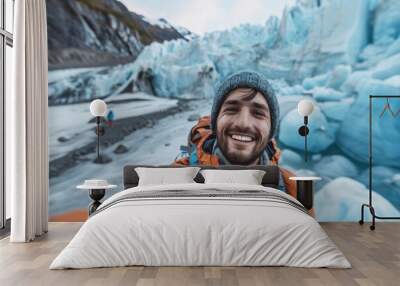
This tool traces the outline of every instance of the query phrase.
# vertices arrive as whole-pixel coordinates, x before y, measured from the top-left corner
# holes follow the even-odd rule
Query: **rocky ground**
[[[101,125],[105,127],[106,132],[100,139],[100,148],[103,149],[115,144],[124,140],[125,137],[142,128],[150,128],[161,119],[174,114],[181,112],[187,108],[187,102],[181,100],[178,105],[162,111],[154,112],[139,116],[133,116],[116,120],[112,123],[112,127],[108,127],[104,119]],[[96,152],[97,144],[96,138],[92,138],[92,141],[76,149],[69,151],[64,155],[53,160],[49,164],[50,178],[56,177],[61,175],[68,169],[79,165],[81,162],[88,161],[91,155]],[[58,140],[62,143],[67,143],[70,139],[63,137],[59,137]],[[123,147],[116,148],[116,153],[122,153]],[[105,165],[109,159],[103,156]],[[95,127],[93,127],[93,132],[95,131]],[[117,145],[121,146],[125,145]]]

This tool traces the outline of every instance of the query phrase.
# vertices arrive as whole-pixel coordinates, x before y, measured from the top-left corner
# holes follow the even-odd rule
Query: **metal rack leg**
[[[371,230],[375,230],[375,217],[376,219],[375,211],[373,206],[369,206],[370,212],[372,216],[372,225],[370,227]]]
[[[364,224],[364,207],[368,207],[372,217],[372,224],[370,225],[370,229],[375,231],[375,227],[376,219],[385,220],[400,220],[400,217],[383,217],[376,214],[375,209],[372,205],[368,204],[362,204],[361,209],[361,220],[360,218],[359,223],[360,225]]]
[[[364,208],[366,205],[367,204],[362,204],[361,209],[361,219],[359,220],[359,224],[362,225],[364,224]]]
[[[368,204],[362,204],[361,209],[361,219],[359,220],[359,224],[362,225],[364,224],[364,207],[368,207],[372,217],[372,225],[370,227],[371,230],[375,230],[375,221],[377,216],[376,216],[374,207]]]

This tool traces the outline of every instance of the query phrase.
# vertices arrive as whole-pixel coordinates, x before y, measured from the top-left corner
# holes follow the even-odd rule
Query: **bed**
[[[135,165],[124,167],[124,190],[107,199],[85,223],[71,241],[50,265],[50,269],[113,267],[134,265],[155,266],[276,266],[350,268],[350,263],[331,240],[313,217],[309,216],[305,208],[296,200],[278,189],[279,181],[279,169],[274,166],[258,166],[253,168],[266,171],[261,185],[229,184],[203,184],[204,179],[199,173],[195,178],[195,183],[145,186],[138,186],[139,178],[135,170]],[[227,166],[218,168],[227,169],[247,169],[239,166]],[[201,166],[202,169],[213,168]]]

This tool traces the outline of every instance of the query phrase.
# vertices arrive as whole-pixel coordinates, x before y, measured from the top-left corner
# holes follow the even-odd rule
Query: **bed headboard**
[[[262,185],[267,187],[278,188],[279,184],[279,167],[273,165],[265,166],[260,165],[256,166],[247,166],[229,165],[217,166],[219,167],[211,166],[196,166],[202,169],[211,169],[234,170],[239,170],[254,169],[267,171],[262,180]],[[138,185],[139,178],[135,170],[136,167],[163,168],[161,167],[176,168],[184,167],[186,166],[164,165],[128,165],[124,167],[123,173],[123,177],[124,189],[135,187]],[[200,173],[198,173],[194,180],[199,183],[203,183],[204,179]]]

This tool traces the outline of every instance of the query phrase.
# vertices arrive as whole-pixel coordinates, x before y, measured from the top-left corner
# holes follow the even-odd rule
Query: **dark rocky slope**
[[[143,48],[154,41],[159,42],[181,38],[185,37],[163,19],[163,25],[154,25],[146,21],[144,17],[128,10],[122,3],[116,0],[47,0],[48,41],[49,53],[49,69],[111,65],[123,63],[134,60]]]

